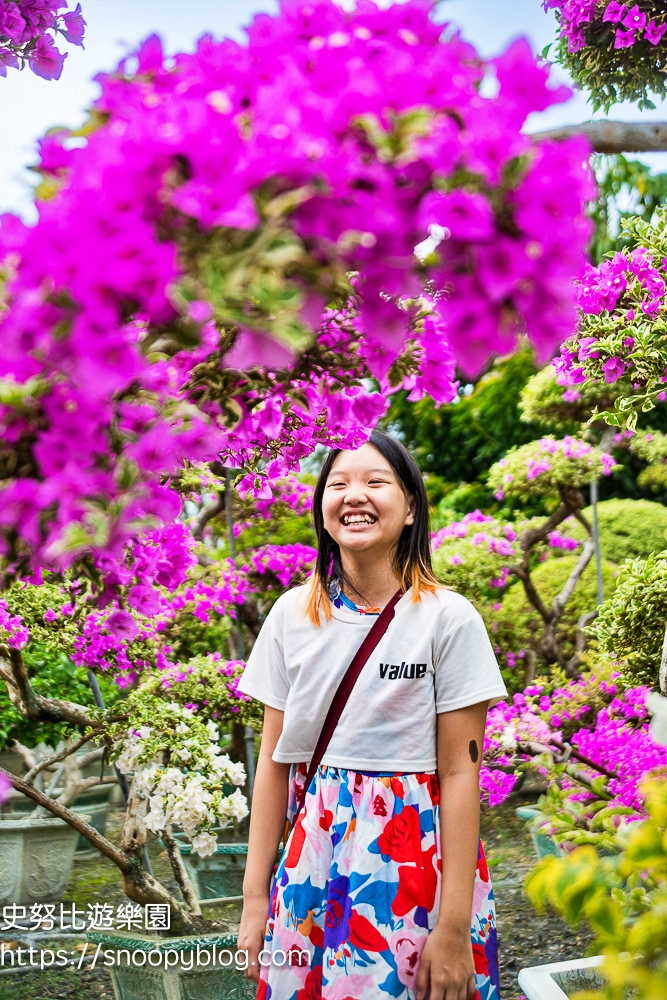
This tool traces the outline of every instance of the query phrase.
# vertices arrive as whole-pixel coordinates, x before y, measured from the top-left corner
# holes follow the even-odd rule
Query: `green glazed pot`
[[[96,968],[106,968],[110,974],[116,1000],[254,1000],[258,986],[243,975],[243,954],[236,951],[236,934],[221,934],[168,938],[121,932],[88,931],[88,954],[92,955]]]

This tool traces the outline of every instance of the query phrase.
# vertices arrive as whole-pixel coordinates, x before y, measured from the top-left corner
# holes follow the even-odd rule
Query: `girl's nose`
[[[359,505],[367,502],[367,495],[365,489],[359,484],[350,484],[343,498],[345,503]]]

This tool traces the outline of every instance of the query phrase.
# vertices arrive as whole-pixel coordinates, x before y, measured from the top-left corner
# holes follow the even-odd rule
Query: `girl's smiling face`
[[[404,527],[414,523],[414,500],[406,496],[390,464],[379,451],[368,443],[355,451],[342,451],[336,458],[326,482],[322,503],[324,527],[342,551],[362,552],[377,547],[391,551],[397,545]]]

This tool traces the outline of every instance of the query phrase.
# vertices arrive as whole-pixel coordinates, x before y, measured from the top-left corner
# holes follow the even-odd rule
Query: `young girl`
[[[259,982],[257,1000],[469,1000],[500,1000],[493,893],[479,838],[479,771],[488,703],[507,694],[482,619],[465,597],[439,586],[431,570],[427,498],[418,466],[400,443],[377,430],[360,450],[329,452],[313,497],[319,559],[310,582],[281,596],[268,614],[238,688],[265,703],[265,719],[253,797],[239,947],[249,952],[248,976]],[[271,887],[271,876],[286,817],[292,821],[309,761],[337,686],[378,614],[402,590],[391,624],[364,666],[305,797],[305,803],[289,835]]]

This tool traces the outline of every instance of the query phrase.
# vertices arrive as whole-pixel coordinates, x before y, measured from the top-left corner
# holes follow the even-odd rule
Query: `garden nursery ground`
[[[592,937],[583,927],[574,931],[552,912],[537,914],[522,890],[523,879],[535,861],[532,845],[523,822],[515,816],[516,806],[527,804],[528,800],[512,797],[501,806],[485,811],[482,820],[482,835],[495,888],[498,917],[502,1000],[518,1000],[522,995],[517,984],[518,971],[523,967],[582,957]],[[113,1000],[113,990],[108,970],[99,968],[93,971],[63,970],[0,975],[0,1000]],[[125,900],[115,871],[104,861],[90,860],[75,863],[65,898],[82,906],[102,900],[116,904]],[[156,876],[172,891],[177,891],[169,867],[156,838],[152,838],[150,854]],[[224,916],[232,920],[240,914],[239,908],[232,904],[225,908],[207,909],[207,915]],[[111,815],[108,831],[115,841],[120,833],[122,813],[118,811]],[[1,935],[0,940],[10,941],[10,935]]]

